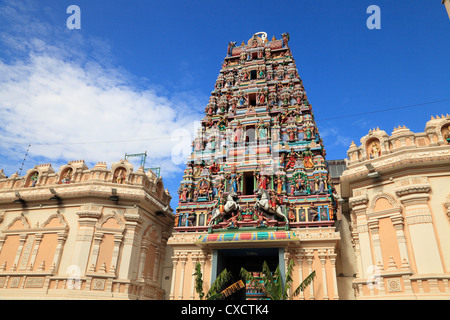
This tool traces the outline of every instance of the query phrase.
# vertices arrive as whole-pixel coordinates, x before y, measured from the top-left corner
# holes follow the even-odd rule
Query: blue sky
[[[222,1],[74,0],[4,1],[0,2],[0,165],[8,176],[19,170],[27,147],[31,145],[22,175],[36,164],[51,163],[55,170],[69,161],[84,159],[90,167],[99,161],[106,161],[109,166],[127,153],[148,152],[148,166],[161,166],[165,185],[176,200],[176,191],[185,163],[172,161],[174,149],[181,144],[175,137],[193,133],[194,123],[200,120],[225,56],[228,41],[245,42],[256,32],[265,31],[269,38],[279,38],[283,32],[290,32],[290,46],[315,116],[327,153],[327,159],[343,159],[352,140],[356,142],[372,128],[378,127],[390,134],[396,126],[405,125],[415,132],[421,132],[432,115],[447,114],[450,109],[450,20],[440,0],[371,0]],[[74,4],[81,8],[81,30],[71,30],[66,27],[67,7]],[[377,5],[381,10],[381,29],[368,30],[366,22],[370,15],[366,11],[369,5]],[[192,135],[182,140],[189,145]]]

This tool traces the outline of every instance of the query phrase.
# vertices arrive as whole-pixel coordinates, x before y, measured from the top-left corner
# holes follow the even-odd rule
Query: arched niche
[[[58,183],[61,184],[69,184],[72,182],[73,178],[74,170],[71,166],[66,166],[61,172]]]
[[[366,141],[366,151],[367,159],[372,159],[377,158],[381,156],[381,144],[379,139],[377,138],[372,138]]]
[[[450,144],[450,123],[443,123],[441,126],[440,131],[442,138],[446,144]]]
[[[126,181],[128,173],[126,168],[122,166],[116,167],[113,173],[113,183],[123,184]]]
[[[375,196],[371,201],[371,203],[369,207],[369,212],[377,212],[391,209],[400,207],[399,206],[398,204],[392,196],[386,193],[380,193]]]
[[[40,173],[39,172],[38,170],[33,170],[29,172],[26,178],[26,181],[24,187],[34,187],[37,185],[39,178]]]

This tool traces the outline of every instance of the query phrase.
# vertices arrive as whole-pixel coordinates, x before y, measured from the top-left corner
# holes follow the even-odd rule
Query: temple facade
[[[273,272],[277,266],[285,276],[289,264],[294,263],[292,275],[294,288],[315,270],[316,276],[313,283],[295,299],[339,299],[336,271],[337,248],[341,237],[334,224],[340,213],[336,193],[325,157],[325,149],[314,119],[314,114],[288,44],[289,34],[269,40],[266,33],[261,31],[240,45],[230,42],[220,71],[193,144],[179,189],[179,198],[174,231],[168,242],[173,251],[173,266],[169,299],[198,299],[192,274],[198,263],[201,267],[205,292],[224,268],[232,272],[232,282],[240,280],[239,271],[242,267],[257,275],[265,261]],[[240,300],[260,297],[260,293],[248,287],[240,292]]]
[[[403,126],[394,129],[390,135],[378,128],[372,130],[360,140],[359,147],[353,142],[348,150],[347,169],[340,177],[340,192],[343,199],[343,218],[353,246],[354,264],[347,272],[356,273],[352,285],[356,299],[450,299],[449,281],[450,275],[450,115],[433,117],[426,123],[424,132],[415,133]]]
[[[390,135],[377,127],[361,138],[359,146],[353,142],[347,152],[348,160],[326,160],[326,152],[315,121],[313,111],[289,47],[289,33],[269,40],[266,33],[260,32],[240,44],[230,42],[199,128],[178,189],[178,205],[175,213],[170,206],[171,196],[160,178],[151,170],[136,169],[125,159],[114,163],[109,168],[102,161],[90,168],[82,161],[70,161],[55,171],[50,164],[37,165],[22,176],[16,173],[8,178],[0,169],[0,299],[106,299],[199,300],[195,274],[200,270],[203,283],[203,292],[207,292],[223,270],[231,272],[226,299],[267,299],[268,295],[242,277],[240,271],[243,267],[256,278],[261,277],[264,261],[273,273],[278,267],[283,282],[288,272],[293,281],[289,294],[313,273],[313,281],[300,294],[289,298],[302,300],[397,299],[450,299],[450,115],[435,116],[426,123],[424,132],[415,133],[403,126],[394,129]]]
[[[13,175],[8,177],[0,170],[0,299],[164,299],[164,293],[170,287],[163,279],[166,244],[173,227],[174,217],[169,204],[171,198],[162,181],[151,171],[146,172],[141,168],[134,172],[133,167],[128,161],[121,160],[107,167],[105,163],[100,163],[89,169],[83,161],[70,161],[56,172],[50,164],[38,165],[27,171],[26,176]]]

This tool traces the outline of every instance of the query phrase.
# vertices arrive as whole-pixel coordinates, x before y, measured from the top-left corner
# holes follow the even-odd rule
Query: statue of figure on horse
[[[236,192],[232,191],[227,195],[226,201],[224,201],[223,197],[218,199],[217,207],[213,209],[212,214],[212,218],[210,219],[209,226],[212,226],[215,221],[218,220],[228,214],[234,212],[237,214],[239,212],[240,208],[239,204],[237,202],[238,196]]]
[[[255,204],[255,209],[263,212],[269,215],[275,215],[282,218],[288,225],[289,221],[287,217],[284,212],[285,206],[281,202],[279,198],[277,202],[277,197],[275,193],[273,193],[272,198],[269,195],[268,191],[264,189],[259,189],[256,194],[258,198],[257,202]]]

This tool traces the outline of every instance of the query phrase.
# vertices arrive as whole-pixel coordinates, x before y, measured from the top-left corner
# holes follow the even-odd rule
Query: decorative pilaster
[[[373,246],[375,261],[374,261],[376,265],[380,267],[382,270],[384,269],[381,248],[380,240],[379,235],[379,227],[378,220],[373,220],[375,221],[369,221],[368,226],[371,232]]]
[[[356,217],[356,230],[358,242],[359,255],[355,252],[358,262],[358,266],[359,272],[358,276],[363,279],[368,277],[368,270],[373,266],[372,253],[370,249],[372,247],[371,240],[369,234],[368,224],[367,217],[367,207],[368,199],[367,195],[362,195],[364,196],[353,197],[349,199],[349,203],[352,208],[352,212]],[[368,248],[362,252],[361,248]]]
[[[123,237],[123,235],[121,234],[114,234],[114,245],[111,262],[110,269],[109,267],[110,273],[114,273],[115,276],[116,271],[119,261],[119,257],[120,249]]]
[[[144,240],[143,240],[141,244],[140,251],[139,261],[138,270],[138,279],[144,279],[144,270],[146,258],[146,256],[149,245],[148,241]]]
[[[58,233],[57,237],[57,245],[55,251],[51,268],[52,268],[52,272],[57,272],[60,262],[62,255],[62,253],[67,236],[68,235],[64,232],[65,233]]]
[[[40,244],[42,240],[43,236],[43,234],[37,234],[36,233],[34,243],[35,241],[34,247],[32,251],[29,264],[27,269],[32,272],[36,257],[39,250]]]
[[[413,251],[418,274],[424,274],[443,273],[443,267],[434,230],[431,212],[428,203],[429,197],[428,193],[431,188],[426,179],[415,178],[418,181],[412,180],[404,182],[401,188],[396,189],[396,193],[400,198],[400,200],[404,206],[404,212],[406,224],[408,227]],[[415,182],[421,183],[416,184]]]
[[[334,250],[333,252],[329,254],[330,261],[332,266],[333,285],[333,290],[334,300],[339,300],[338,287],[337,283],[336,270],[336,258],[337,254],[334,253]]]
[[[410,266],[410,262],[407,247],[405,235],[404,230],[404,221],[403,216],[399,215],[397,216],[393,216],[391,217],[392,223],[396,231],[397,241],[399,248],[400,256],[402,263],[402,267],[408,266],[409,267]]]
[[[191,290],[189,299],[192,300],[194,300],[195,290],[195,278],[193,275],[191,278]],[[191,256],[192,262],[192,270],[195,270],[195,267],[198,261],[199,257],[197,252],[192,252],[192,258]]]
[[[15,271],[17,268],[22,251],[28,235],[26,234],[20,234],[19,237],[19,246],[17,250],[13,265],[11,269],[11,271]]]
[[[131,208],[126,210],[124,216],[125,222],[124,235],[122,243],[122,247],[120,265],[117,275],[119,279],[138,279],[143,277],[140,270],[139,264],[141,252],[141,248],[139,244],[142,240],[142,236],[139,234],[142,227],[143,220],[140,216],[138,208]],[[132,263],[133,260],[139,263]]]
[[[322,280],[323,294],[323,298],[324,300],[328,300],[329,299],[328,294],[327,275],[326,274],[326,259],[327,255],[326,254],[326,250],[320,250],[319,253],[319,257],[322,268]]]
[[[302,283],[303,279],[303,250],[297,250],[296,254],[297,262],[299,267],[298,271],[299,277],[299,283]],[[305,298],[305,296],[304,291],[301,291],[299,298],[300,300],[304,300]]]
[[[181,271],[179,283],[180,284],[178,294],[178,298],[179,300],[183,300],[183,296],[184,280],[185,269],[187,257],[187,254],[185,253],[181,253],[180,259],[181,265]]]
[[[94,271],[95,271],[100,267],[96,265],[98,261],[97,261],[100,248],[100,244],[102,240],[103,236],[103,233],[95,233],[94,236],[94,241],[92,253],[89,264],[93,270]]]
[[[176,271],[179,258],[177,254],[174,255],[176,256],[172,256],[172,261],[173,265],[172,272],[172,276],[171,287],[169,297],[170,300],[174,300],[175,296],[175,292],[176,276]]]
[[[158,246],[156,246],[155,249],[155,256],[153,272],[153,279],[151,279],[155,282],[157,282],[159,278],[159,272],[160,254],[160,250]]]
[[[313,270],[312,269],[312,265],[314,256],[313,254],[313,250],[309,250],[306,255],[308,267],[308,274],[311,274]],[[309,291],[310,296],[310,300],[314,300],[315,299],[314,294],[314,279],[310,285],[309,284],[310,293]]]
[[[101,215],[101,207],[91,204],[87,204],[82,206],[81,210],[77,214],[79,217],[78,221],[79,225],[78,232],[77,234],[72,256],[71,265],[74,265],[78,267],[80,271],[80,276],[82,276],[86,273],[88,266],[89,252],[91,251],[91,247],[94,234],[95,226],[97,222]]]

